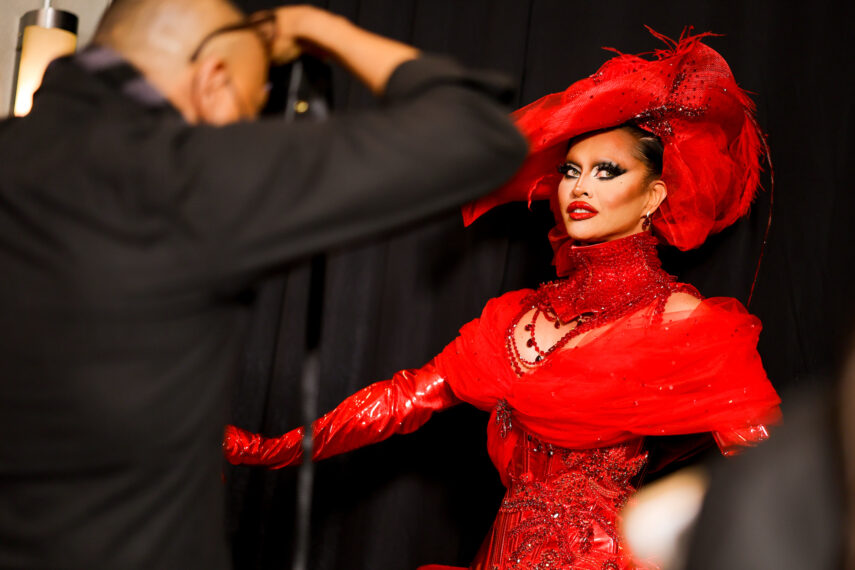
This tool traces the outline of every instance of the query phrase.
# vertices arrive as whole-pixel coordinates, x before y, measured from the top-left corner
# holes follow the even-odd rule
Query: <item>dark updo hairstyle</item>
[[[615,128],[623,128],[635,136],[638,142],[635,148],[635,156],[646,165],[649,172],[649,179],[653,179],[661,177],[663,169],[663,159],[664,147],[660,139],[652,133],[641,128],[633,123],[626,123]]]

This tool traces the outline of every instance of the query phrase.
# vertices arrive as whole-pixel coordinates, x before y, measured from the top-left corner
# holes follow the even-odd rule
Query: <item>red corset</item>
[[[566,449],[543,443],[529,434],[519,438],[509,468],[510,484],[491,532],[472,565],[475,570],[530,570],[571,568],[591,570],[622,569],[632,567],[629,556],[623,552],[616,524],[619,512],[635,489],[633,481],[646,462],[647,454],[642,451],[642,438],[607,447],[584,450]]]

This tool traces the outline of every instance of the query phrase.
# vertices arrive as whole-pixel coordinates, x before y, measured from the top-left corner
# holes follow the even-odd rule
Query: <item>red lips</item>
[[[596,215],[599,212],[589,204],[581,201],[574,201],[568,205],[566,210],[570,218],[575,221],[579,221],[588,219]]]

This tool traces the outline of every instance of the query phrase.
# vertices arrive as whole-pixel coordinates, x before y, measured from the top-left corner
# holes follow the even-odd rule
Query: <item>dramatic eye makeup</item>
[[[596,164],[593,168],[594,177],[601,179],[611,179],[624,174],[626,170],[613,161],[604,161]],[[578,178],[581,172],[578,166],[569,161],[558,165],[557,169],[564,177],[569,179]]]
[[[595,177],[600,178],[614,178],[623,174],[627,171],[616,163],[609,161],[599,163],[594,167]]]
[[[558,172],[562,174],[566,178],[577,178],[580,174],[579,170],[573,163],[569,162],[565,162],[558,165],[557,168]]]

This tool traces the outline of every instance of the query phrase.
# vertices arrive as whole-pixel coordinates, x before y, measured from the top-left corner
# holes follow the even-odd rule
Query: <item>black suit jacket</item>
[[[267,120],[218,128],[188,125],[131,67],[106,50],[91,50],[51,65],[29,116],[0,122],[0,567],[152,568],[221,568],[229,565],[224,536],[220,446],[227,380],[234,374],[246,309],[241,292],[287,261],[463,203],[495,187],[514,173],[527,148],[496,99],[504,86],[444,60],[428,57],[405,63],[394,72],[380,109],[315,124],[293,124]]]

